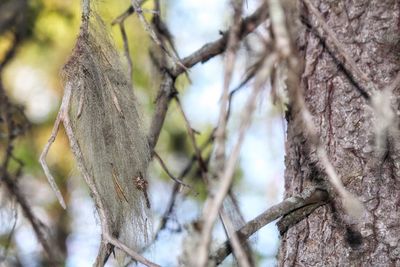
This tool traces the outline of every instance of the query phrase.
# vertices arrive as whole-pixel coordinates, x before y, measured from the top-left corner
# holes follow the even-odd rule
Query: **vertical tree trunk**
[[[309,216],[290,228],[282,237],[279,258],[279,266],[400,266],[400,155],[394,144],[399,142],[399,136],[389,136],[387,149],[383,154],[376,153],[375,148],[373,113],[369,101],[363,98],[317,37],[309,29],[301,33],[299,47],[306,61],[301,84],[307,105],[314,117],[314,122],[319,131],[321,140],[327,150],[330,159],[348,190],[358,195],[366,209],[366,216],[359,222],[352,222],[343,214],[341,206],[335,198],[332,202],[317,209]],[[400,69],[400,1],[387,0],[343,1],[312,1],[343,45],[362,71],[376,84],[379,90],[390,84]],[[295,122],[299,119],[297,114],[289,114],[286,150],[286,164],[285,183],[286,197],[301,192],[310,186],[325,180],[325,174],[319,166],[314,151],[310,151],[306,137]],[[398,117],[400,91],[398,87],[394,91],[393,106]],[[305,17],[312,21],[313,16],[307,13]]]

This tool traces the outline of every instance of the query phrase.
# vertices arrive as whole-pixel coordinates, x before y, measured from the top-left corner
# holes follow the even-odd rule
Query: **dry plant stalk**
[[[61,121],[63,124],[79,169],[89,187],[98,211],[102,226],[102,243],[97,261],[97,265],[102,265],[104,260],[111,251],[110,243],[123,250],[135,259],[149,266],[157,266],[133,252],[149,242],[150,219],[149,213],[150,203],[147,196],[147,183],[145,176],[150,159],[150,150],[139,113],[137,102],[131,87],[127,73],[122,68],[120,57],[110,37],[106,31],[106,26],[99,16],[85,5],[81,30],[71,57],[63,69],[62,74],[66,85],[62,104],[54,126],[52,135],[41,156],[40,161],[50,182],[61,204],[65,207],[63,199],[46,164],[45,159],[50,146],[56,136]]]

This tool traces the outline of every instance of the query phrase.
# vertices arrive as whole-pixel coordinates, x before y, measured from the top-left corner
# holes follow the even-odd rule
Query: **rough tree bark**
[[[305,61],[300,86],[304,93],[307,106],[312,113],[322,141],[332,162],[348,190],[358,195],[365,206],[366,214],[359,222],[349,220],[342,211],[341,204],[332,196],[333,201],[320,207],[307,217],[283,233],[279,256],[279,266],[400,266],[400,152],[395,148],[399,141],[397,136],[389,136],[387,140],[387,149],[382,153],[377,153],[374,146],[374,128],[373,113],[368,100],[363,97],[329,53],[320,38],[303,24],[298,41],[298,48]],[[400,69],[400,1],[386,0],[345,1],[317,0],[312,2],[319,10],[340,41],[360,68],[377,86],[381,90],[392,81]],[[314,151],[309,150],[307,138],[297,126],[298,114],[289,114],[286,150],[286,162],[285,185],[286,197],[299,193],[312,185],[319,184],[324,180],[325,173],[320,167]],[[313,21],[313,16],[303,7],[302,12],[309,21]],[[400,91],[397,87],[393,92],[394,102],[398,102]],[[398,114],[399,103],[392,105]]]

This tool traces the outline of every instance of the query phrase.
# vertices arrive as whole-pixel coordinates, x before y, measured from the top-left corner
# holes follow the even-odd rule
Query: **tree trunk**
[[[365,217],[358,222],[349,220],[344,213],[339,200],[333,195],[330,203],[320,207],[307,217],[287,230],[283,235],[279,255],[279,266],[400,266],[400,153],[395,147],[399,142],[399,136],[387,136],[387,148],[382,154],[375,150],[374,114],[369,101],[362,96],[316,35],[302,25],[304,29],[300,34],[299,49],[304,58],[305,67],[301,79],[301,89],[304,93],[307,106],[313,115],[321,140],[331,160],[347,189],[358,196],[365,206]],[[321,0],[313,2],[346,50],[359,66],[380,91],[391,83],[400,69],[400,3],[392,0],[338,1]],[[299,193],[309,187],[326,180],[325,173],[319,164],[314,151],[310,150],[307,138],[297,124],[298,114],[289,114],[286,148],[286,164],[285,183],[286,197]],[[393,106],[398,117],[400,91],[398,87],[393,91]],[[313,16],[304,9],[303,13],[308,20],[312,22]]]

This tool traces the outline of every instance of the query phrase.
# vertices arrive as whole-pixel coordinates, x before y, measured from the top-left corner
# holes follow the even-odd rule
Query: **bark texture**
[[[336,170],[341,176],[346,188],[360,197],[366,208],[366,216],[359,222],[352,221],[343,214],[341,205],[333,194],[331,203],[320,207],[309,216],[292,227],[283,235],[279,255],[279,266],[400,266],[400,154],[398,149],[399,137],[390,135],[387,139],[388,149],[382,153],[376,153],[375,148],[373,112],[367,99],[363,98],[318,38],[303,25],[298,41],[299,50],[305,61],[304,69],[301,79],[301,88],[304,92],[306,103],[314,117],[314,121],[320,133],[320,137]],[[313,2],[349,53],[355,60],[360,68],[377,86],[381,90],[392,81],[400,69],[400,6],[399,1],[386,0],[358,1],[347,0],[343,1],[322,0]],[[289,114],[286,150],[286,164],[285,183],[286,197],[296,194],[315,184],[324,184],[325,174],[319,164],[314,152],[309,149],[307,138],[299,127],[297,114]],[[398,117],[400,91],[398,87],[394,90],[393,107]],[[312,16],[303,8],[302,12],[307,19],[312,20]]]

